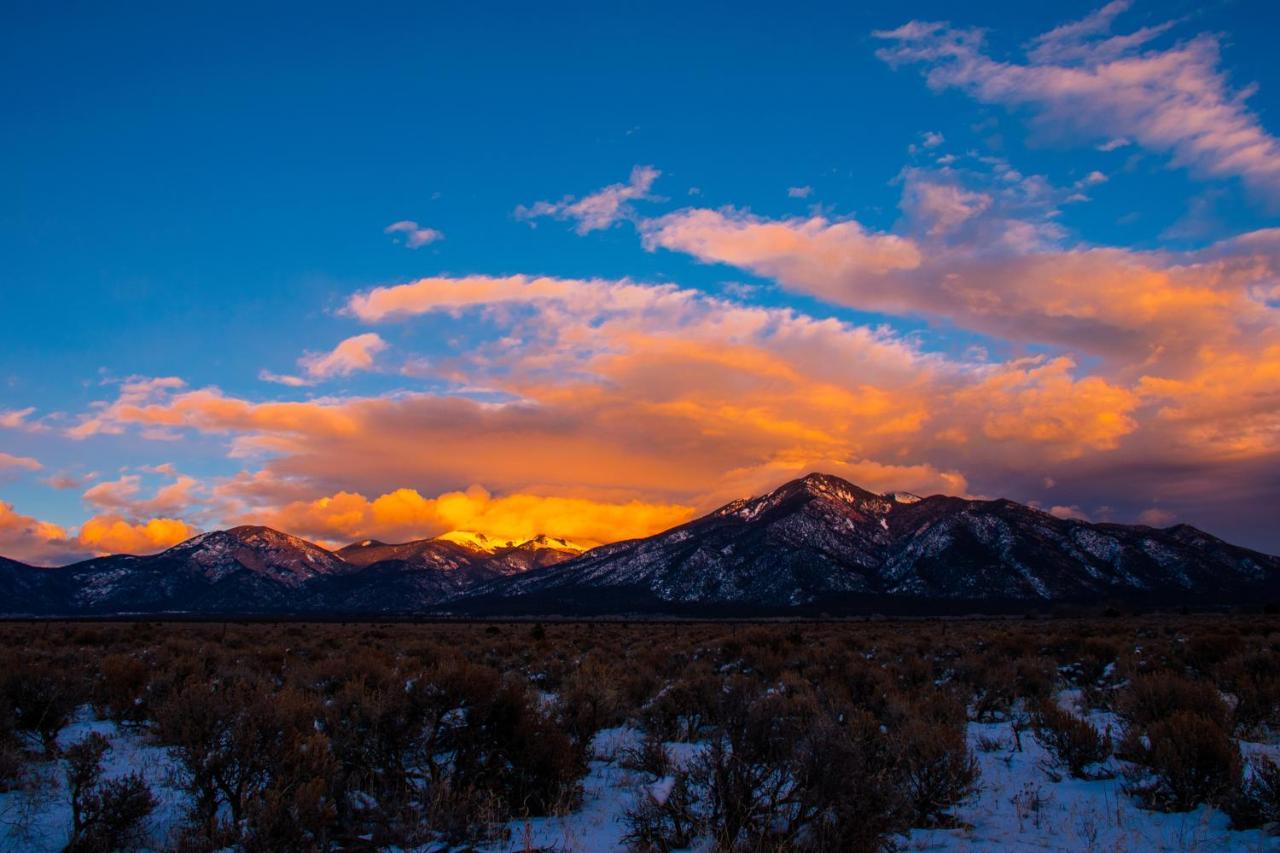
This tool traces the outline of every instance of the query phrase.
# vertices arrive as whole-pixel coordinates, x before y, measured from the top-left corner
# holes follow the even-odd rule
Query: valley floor
[[[1119,779],[1084,781],[1064,778],[1051,770],[1049,757],[1030,735],[1023,734],[1021,750],[1016,750],[1009,722],[969,725],[969,739],[981,766],[980,793],[954,811],[963,828],[913,831],[897,841],[907,850],[1150,851],[1280,851],[1280,837],[1261,830],[1231,831],[1226,815],[1204,806],[1188,812],[1168,814],[1143,810],[1122,792]],[[665,781],[622,767],[622,756],[641,742],[642,732],[631,727],[604,730],[595,736],[581,807],[564,815],[508,823],[509,838],[482,848],[493,853],[511,853],[531,849],[588,852],[626,849],[626,814],[644,792],[661,792]],[[139,771],[159,802],[145,830],[150,848],[166,849],[191,803],[173,781],[174,766],[165,748],[150,744],[143,732],[123,730],[113,722],[96,720],[86,706],[58,738],[64,748],[93,731],[105,735],[113,745],[105,762],[107,779]],[[35,774],[22,789],[0,794],[0,850],[51,853],[63,850],[70,838],[71,813],[61,760],[35,767]],[[700,744],[666,743],[678,767],[699,753]],[[1262,753],[1280,760],[1280,743],[1239,743],[1245,756]],[[1093,713],[1090,720],[1101,729],[1116,722],[1107,713]],[[705,842],[690,849],[710,849]]]

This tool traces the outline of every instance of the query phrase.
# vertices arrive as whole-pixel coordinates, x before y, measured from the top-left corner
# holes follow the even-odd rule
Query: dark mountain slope
[[[1008,500],[978,501],[948,497],[880,496],[829,475],[815,474],[785,485],[762,497],[734,502],[702,518],[651,538],[605,546],[559,566],[483,587],[475,594],[490,598],[566,599],[569,594],[615,590],[620,602],[654,600],[678,604],[790,606],[849,596],[965,600],[1077,601],[1193,593],[1223,600],[1275,585],[1280,578],[1280,559],[1230,545],[1186,525],[1165,530],[1062,519]]]

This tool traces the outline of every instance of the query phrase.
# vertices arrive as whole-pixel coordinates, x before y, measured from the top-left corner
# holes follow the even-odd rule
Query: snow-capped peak
[[[434,538],[438,541],[450,542],[481,553],[493,553],[500,549],[514,546],[516,543],[509,540],[498,540],[478,532],[463,530],[454,530],[439,535]]]

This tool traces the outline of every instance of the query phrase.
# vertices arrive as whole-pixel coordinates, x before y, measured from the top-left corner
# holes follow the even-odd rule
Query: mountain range
[[[500,542],[464,532],[394,545],[367,539],[335,551],[268,528],[247,526],[205,533],[153,556],[108,555],[59,568],[37,568],[0,557],[0,612],[10,615],[487,615],[778,612],[918,612],[1002,610],[1118,600],[1155,603],[1255,603],[1280,593],[1280,558],[1232,545],[1186,524],[1165,528],[1068,520],[1012,501],[873,493],[837,477],[813,473],[762,496],[733,502],[701,518],[648,538],[590,548],[543,536],[524,542]]]

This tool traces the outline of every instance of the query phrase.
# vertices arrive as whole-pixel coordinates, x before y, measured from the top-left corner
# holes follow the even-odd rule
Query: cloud
[[[496,540],[521,542],[543,534],[589,545],[651,535],[691,519],[694,510],[687,506],[636,501],[604,502],[575,498],[522,494],[495,496],[480,486],[427,498],[411,488],[400,488],[371,500],[358,493],[342,492],[313,500],[299,501],[245,515],[244,522],[262,523],[325,542],[342,543],[368,538],[395,541],[426,538],[455,530],[478,532]]]
[[[391,495],[409,483],[423,496],[481,483],[496,494],[530,494],[608,502],[668,503],[703,510],[811,470],[830,470],[873,488],[966,494],[975,489],[1030,498],[1044,489],[1045,477],[1064,483],[1061,466],[1108,457],[1128,458],[1137,442],[1171,442],[1181,427],[1175,418],[1158,414],[1181,389],[1150,389],[1136,379],[1092,374],[1067,355],[973,362],[920,351],[916,343],[883,329],[716,298],[672,285],[520,276],[436,277],[355,294],[348,305],[353,315],[381,323],[435,312],[450,315],[477,329],[483,343],[461,342],[456,353],[435,357],[426,369],[459,391],[258,403],[209,388],[181,391],[147,405],[114,410],[123,427],[177,429],[226,436],[233,456],[261,460],[262,469],[217,487],[244,519],[288,505],[309,506],[322,494]],[[1055,503],[1083,502],[1059,485]]]
[[[137,523],[114,515],[93,516],[81,526],[76,540],[79,547],[97,554],[149,554],[164,550],[196,535],[199,531],[179,519],[167,518],[156,518]]]
[[[893,30],[874,33],[887,44],[876,55],[893,66],[920,64],[931,89],[957,88],[984,103],[1029,109],[1040,132],[1056,136],[1082,138],[1109,149],[1125,138],[1151,150],[1170,154],[1172,163],[1208,177],[1236,177],[1272,203],[1280,203],[1280,142],[1265,130],[1245,102],[1252,89],[1233,92],[1220,66],[1220,46],[1216,35],[1202,34],[1164,49],[1150,48],[1150,43],[1172,26],[1168,23],[1111,36],[1111,24],[1130,4],[1115,1],[1080,21],[1058,27],[1032,41],[1023,61],[999,61],[989,55],[982,30],[955,28],[946,23],[913,21]]]
[[[0,428],[15,429],[27,429],[33,426],[27,419],[32,414],[36,411],[35,407],[28,407],[23,409],[13,410],[0,410]]]
[[[542,217],[576,221],[575,231],[584,235],[596,230],[603,230],[632,215],[631,202],[654,199],[649,190],[662,172],[651,166],[638,165],[633,168],[627,183],[613,184],[579,199],[568,196],[558,202],[539,201],[529,206],[517,207],[515,214],[518,219],[530,220]]]
[[[407,248],[416,249],[445,238],[443,233],[435,229],[421,226],[415,221],[409,220],[402,220],[391,224],[384,229],[384,233],[392,235],[404,234],[404,244]]]
[[[50,557],[60,559],[68,554],[71,548],[65,529],[58,525],[41,521],[33,517],[19,514],[10,503],[0,500],[0,554],[13,559],[44,564]]]
[[[1136,430],[1139,424],[1132,416],[1140,401],[1138,393],[1095,376],[1077,378],[1071,374],[1076,364],[1066,356],[1050,359],[1036,357],[1011,362],[994,369],[978,383],[957,393],[956,401],[987,410],[981,421],[984,436],[997,441],[1035,441],[1056,457],[1066,459],[1078,457],[1092,450],[1111,450],[1117,447],[1120,439]]]
[[[1048,512],[1053,516],[1064,519],[1072,519],[1084,521],[1090,521],[1088,515],[1075,505],[1068,506],[1054,505],[1049,508]]]
[[[1166,527],[1172,524],[1177,518],[1176,514],[1172,512],[1158,508],[1153,507],[1142,512],[1138,517],[1138,523],[1154,527]]]
[[[31,457],[19,456],[0,451],[0,472],[7,470],[18,469],[32,471],[40,470],[43,467],[39,461]]]
[[[195,478],[170,470],[161,472],[174,477],[173,481],[157,489],[151,497],[142,499],[142,477],[136,474],[124,475],[115,480],[100,482],[86,490],[82,496],[86,502],[100,509],[124,512],[133,517],[175,514],[190,509],[196,498],[200,485]]]
[[[982,179],[953,170],[906,170],[903,179],[904,233],[871,232],[853,219],[765,219],[743,211],[688,208],[640,223],[644,246],[684,252],[704,262],[727,264],[774,280],[784,287],[862,310],[931,318],[1013,341],[1060,346],[1138,368],[1166,367],[1189,361],[1201,347],[1254,347],[1276,333],[1274,283],[1280,272],[1280,230],[1263,230],[1188,253],[1068,245],[1055,217],[1064,192],[1002,166]]]
[[[769,220],[730,208],[719,210],[689,208],[643,222],[642,235],[646,247],[681,251],[702,259],[739,266],[783,283],[858,278],[872,279],[897,270],[916,269],[923,261],[918,247],[910,240],[892,234],[869,232],[855,220],[833,221],[821,216],[775,220]]]
[[[386,343],[377,333],[367,333],[347,338],[339,343],[333,350],[327,353],[304,356],[299,362],[309,376],[319,379],[349,375],[356,371],[372,369],[376,355],[388,348]]]
[[[65,472],[58,472],[43,480],[46,484],[53,488],[62,490],[83,488],[86,483],[97,477],[96,472],[91,472],[81,475],[76,475]]]
[[[91,405],[90,412],[82,416],[76,425],[64,431],[67,436],[74,439],[83,439],[100,434],[118,434],[121,430],[118,420],[113,414],[116,409],[144,404],[174,390],[184,387],[186,382],[177,377],[135,377],[126,378],[121,384],[115,402],[97,401]]]
[[[812,187],[806,185],[804,186],[797,186],[789,187],[787,191],[788,197],[801,199],[808,198],[812,193]]]
[[[937,236],[953,231],[961,225],[989,209],[993,200],[991,195],[982,192],[970,191],[956,184],[913,179],[907,181],[907,189],[902,203],[916,221],[922,224],[929,236]]]
[[[163,550],[196,534],[197,530],[179,520],[162,518],[139,521],[131,521],[115,515],[99,515],[86,520],[74,536],[60,525],[40,520],[17,512],[12,504],[0,500],[0,555],[37,565],[62,565],[84,559],[95,554],[120,553],[144,554]]]
[[[306,376],[285,375],[277,374],[264,370],[259,373],[260,379],[292,387],[305,387],[330,378],[348,376],[357,371],[367,371],[373,369],[376,356],[388,349],[388,345],[377,333],[366,333],[345,339],[332,350],[325,353],[308,353],[297,361]]]

